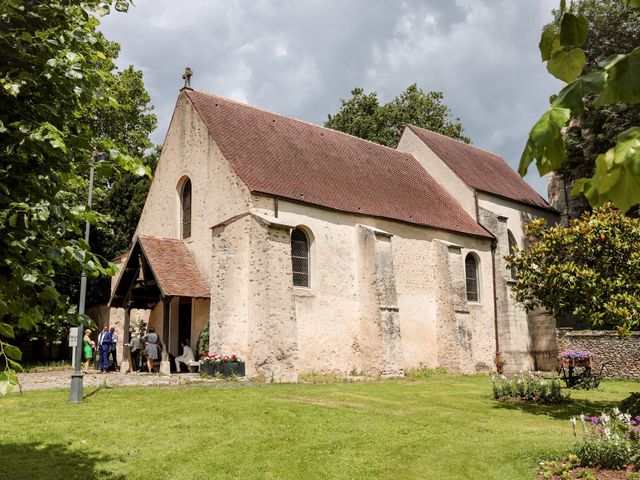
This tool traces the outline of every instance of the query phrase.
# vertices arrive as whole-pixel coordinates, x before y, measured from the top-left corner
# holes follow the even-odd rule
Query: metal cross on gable
[[[190,67],[186,67],[182,77],[183,78],[185,83],[183,88],[191,88],[190,81],[193,74],[193,73]]]

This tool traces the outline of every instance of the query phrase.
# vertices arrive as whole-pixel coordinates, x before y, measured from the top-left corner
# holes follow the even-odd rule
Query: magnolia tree
[[[526,226],[526,233],[531,241],[529,245],[507,257],[508,266],[517,270],[517,282],[513,288],[517,300],[529,310],[538,307],[546,308],[555,315],[572,314],[596,328],[616,328],[621,335],[626,335],[640,324],[640,220],[625,216],[608,202],[601,207],[572,221],[568,227],[559,226],[548,228],[542,219],[535,220]]]

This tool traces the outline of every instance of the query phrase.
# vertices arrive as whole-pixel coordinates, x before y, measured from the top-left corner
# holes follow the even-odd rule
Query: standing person
[[[181,372],[180,363],[184,363],[188,368],[189,363],[195,361],[194,353],[188,344],[188,340],[184,340],[180,343],[184,351],[181,356],[175,357],[175,362],[177,374]]]
[[[90,336],[92,332],[90,329],[86,329],[84,334],[83,341],[83,362],[84,364],[83,369],[83,373],[88,373],[89,365],[92,358],[93,360],[93,354],[95,347],[95,341],[91,340]]]
[[[130,340],[129,344],[130,348],[131,362],[132,370],[136,372],[140,370],[141,342],[140,338],[138,334],[132,330],[130,333]]]
[[[159,359],[159,345],[160,341],[159,336],[155,332],[155,328],[151,326],[148,330],[148,334],[142,337],[142,339],[145,343],[145,347],[144,352],[147,360],[147,364],[148,372],[152,374],[153,368],[153,361]]]
[[[111,333],[109,330],[108,325],[105,325],[98,339],[99,349],[99,354],[100,358],[99,365],[100,373],[106,373],[109,367],[109,357],[110,347],[112,339]]]
[[[115,328],[111,327],[110,331],[112,338],[110,345],[109,354],[111,358],[110,363],[111,367],[114,371],[118,369],[117,360],[117,346],[118,336],[115,332]]]

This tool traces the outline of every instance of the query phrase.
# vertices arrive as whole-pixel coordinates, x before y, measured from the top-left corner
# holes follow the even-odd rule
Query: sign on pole
[[[69,341],[69,347],[77,347],[78,345],[78,327],[72,327],[70,328]]]

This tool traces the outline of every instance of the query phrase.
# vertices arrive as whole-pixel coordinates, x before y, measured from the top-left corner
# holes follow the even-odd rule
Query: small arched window
[[[473,302],[479,302],[479,292],[478,269],[478,261],[475,255],[471,253],[466,255],[465,264],[466,292],[467,300]]]
[[[512,232],[508,230],[508,234],[509,254],[511,256],[513,256],[518,246],[514,236],[513,236]],[[515,267],[513,267],[510,272],[511,278],[515,280],[516,279],[516,275],[517,273]]]
[[[187,178],[182,187],[180,198],[181,202],[181,224],[182,238],[185,239],[191,237],[192,196],[192,188],[190,179]]]
[[[293,277],[293,285],[301,287],[309,287],[309,241],[305,232],[299,228],[295,228],[291,233],[291,254]]]

